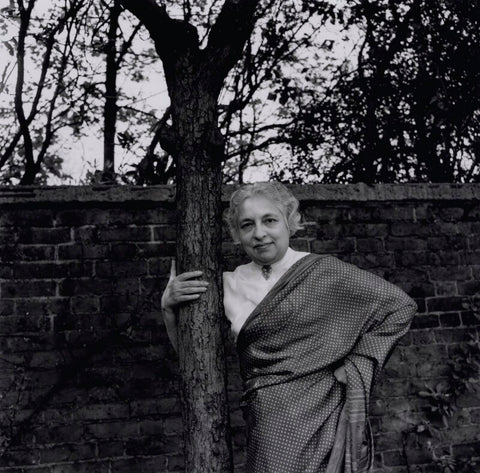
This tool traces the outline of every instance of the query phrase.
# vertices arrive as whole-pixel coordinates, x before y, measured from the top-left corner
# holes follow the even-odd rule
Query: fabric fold
[[[244,407],[247,419],[247,472],[252,473],[364,473],[370,470],[373,459],[373,442],[368,420],[368,404],[372,387],[391,350],[399,339],[407,331],[416,309],[415,303],[400,289],[375,275],[330,256],[308,255],[293,265],[277,283],[247,319],[237,338],[237,348],[246,392]],[[347,384],[343,385],[337,381],[332,372],[341,365],[345,365]]]

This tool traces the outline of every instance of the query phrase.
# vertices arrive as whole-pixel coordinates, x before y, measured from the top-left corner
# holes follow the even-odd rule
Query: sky
[[[87,136],[77,139],[65,130],[61,130],[58,135],[58,152],[63,158],[63,171],[72,178],[61,181],[53,177],[48,184],[80,184],[84,182],[87,171],[101,170],[103,163],[103,143],[98,127],[88,132]],[[124,76],[119,78],[118,84],[131,98],[127,100],[120,100],[119,107],[126,105],[154,112],[156,117],[160,118],[169,104],[169,99],[165,82],[163,78],[161,62],[157,61],[148,69],[147,80],[140,82],[134,82]],[[9,90],[0,90],[0,107],[11,107],[16,74],[15,65],[15,58],[8,52],[7,43],[17,36],[18,24],[14,21],[6,21],[7,29],[3,32],[0,44],[0,74],[7,68],[11,73],[8,82]],[[138,161],[139,157],[135,155],[135,144],[132,152],[127,152],[117,145],[116,152],[116,168],[122,172],[131,169],[130,165]],[[268,179],[268,170],[266,166],[247,170],[245,177],[246,181],[263,180]],[[340,61],[352,51],[354,41],[335,41],[336,54]],[[38,77],[38,69],[27,55],[26,67],[28,76],[34,80]],[[50,0],[38,0],[34,12],[39,15],[43,15],[51,4]],[[151,41],[146,32],[141,30],[135,47],[141,49],[145,44],[152,45]],[[325,40],[334,40],[339,37],[339,32],[332,28],[327,28],[321,33]],[[92,69],[102,71],[104,67],[103,57],[92,59]],[[11,0],[0,0],[0,9],[9,5]],[[145,138],[149,138],[151,130],[145,128]],[[119,124],[118,132],[125,131],[124,125]],[[267,109],[263,111],[264,115],[272,114],[272,110]],[[124,29],[128,29],[128,25],[124,24]],[[264,96],[269,91],[263,91]],[[28,113],[28,104],[25,105]]]

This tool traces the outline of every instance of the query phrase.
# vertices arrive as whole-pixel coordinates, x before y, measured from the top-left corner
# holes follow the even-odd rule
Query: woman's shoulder
[[[231,283],[240,278],[248,277],[251,273],[253,269],[253,262],[237,266],[233,271],[223,271],[223,277],[224,283]]]

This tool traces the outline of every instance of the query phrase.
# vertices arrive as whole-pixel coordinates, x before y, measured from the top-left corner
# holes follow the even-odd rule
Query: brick
[[[60,296],[68,296],[90,294],[98,295],[111,293],[112,289],[112,283],[109,279],[91,278],[67,278],[59,283],[59,290]]]
[[[430,269],[429,273],[432,281],[446,280],[453,281],[463,281],[471,279],[471,271],[469,266],[452,266],[448,267],[441,266]]]
[[[14,301],[12,300],[4,299],[0,299],[0,316],[11,315],[13,315],[14,311]]]
[[[453,296],[457,295],[457,287],[458,287],[463,283],[458,283],[455,281],[437,281],[434,283],[435,287],[435,295],[440,296]]]
[[[98,458],[122,457],[126,456],[125,455],[124,441],[101,441],[97,442],[98,454]]]
[[[23,227],[27,226],[46,227],[53,227],[53,211],[50,209],[36,209],[34,210],[22,208],[16,209],[2,209],[0,213],[0,227],[6,226],[7,227]]]
[[[428,298],[426,299],[428,312],[442,312],[462,310],[465,302],[465,298],[460,296],[452,296],[448,297],[440,297]]]
[[[389,236],[384,239],[385,250],[398,250],[421,251],[425,251],[427,248],[427,242],[425,239],[411,236],[407,237],[399,237]]]
[[[17,315],[23,315],[27,316],[31,314],[48,316],[61,313],[69,310],[70,304],[69,298],[58,298],[29,298],[19,299],[16,303],[16,311]]]
[[[133,241],[144,242],[151,241],[152,237],[150,227],[145,226],[139,227],[134,226],[132,227],[123,227],[115,228],[110,227],[106,228],[104,227],[98,229],[98,237],[99,241],[105,242],[116,241]]]
[[[429,236],[427,239],[428,248],[433,251],[444,250],[468,250],[468,238],[462,234],[457,236]]]
[[[108,222],[111,211],[97,208],[93,210],[89,209],[85,209],[63,210],[58,212],[55,219],[56,225],[61,227],[62,226],[74,227],[97,224],[107,224]]]
[[[165,436],[157,437],[148,436],[146,437],[128,440],[125,444],[125,453],[130,456],[151,455],[158,455],[178,452],[179,443],[177,437],[169,437]]]
[[[175,226],[171,225],[163,225],[161,226],[157,226],[153,227],[154,240],[157,241],[163,242],[164,241],[173,241],[173,243],[176,239],[176,230]]]
[[[19,242],[25,244],[55,244],[67,242],[71,240],[71,235],[70,228],[48,228],[26,227],[21,230],[19,237]]]
[[[166,459],[165,455],[156,455],[152,457],[120,459],[115,459],[111,461],[111,471],[115,473],[130,473],[134,472],[149,473],[172,472],[177,470],[170,469],[172,468],[165,469]]]
[[[152,259],[148,260],[148,274],[152,276],[161,277],[168,277],[170,272],[172,258],[164,257],[160,258]]]
[[[55,246],[51,245],[18,245],[18,250],[20,255],[20,259],[26,262],[29,261],[43,261],[41,260],[49,261],[55,259]]]
[[[435,295],[435,289],[433,284],[428,282],[418,282],[414,281],[410,282],[404,282],[399,282],[397,285],[413,298],[422,298]]]
[[[462,325],[467,326],[472,326],[479,325],[480,323],[480,316],[471,311],[463,311],[459,314],[461,315]]]
[[[74,461],[90,459],[95,457],[95,444],[91,443],[83,444],[76,443],[74,444],[64,444],[66,445],[48,447],[44,446],[40,452],[40,461],[43,463]]]
[[[118,403],[107,403],[103,404],[90,404],[75,411],[76,417],[83,420],[104,420],[111,421],[117,419],[128,419],[130,414],[129,406],[125,403],[124,404]]]
[[[480,251],[477,250],[475,251],[462,252],[462,264],[473,265],[480,265]]]
[[[0,263],[0,279],[8,279],[12,278],[13,274],[13,265],[10,263]]]
[[[37,427],[34,431],[35,441],[37,445],[54,444],[69,442],[69,443],[76,442],[81,442],[84,436],[84,426],[79,424],[76,425],[71,423],[67,425],[52,425]],[[55,462],[58,459],[54,459]]]
[[[110,256],[108,245],[104,244],[91,244],[85,245],[76,243],[78,244],[58,245],[58,256],[59,260],[96,259],[104,259]]]
[[[118,278],[140,276],[146,275],[148,272],[147,267],[147,263],[145,260],[129,261],[118,261],[112,260],[110,261],[100,261],[96,263],[96,275],[99,277],[113,277]]]
[[[295,236],[290,239],[290,245],[294,250],[299,251],[310,252],[310,240],[307,238],[297,238],[297,236]]]
[[[162,257],[166,256],[170,257],[174,257],[176,253],[176,245],[173,243],[158,243],[153,242],[149,243],[138,243],[139,252],[137,256],[146,258],[151,257]]]
[[[383,239],[379,238],[356,238],[357,251],[361,253],[384,253],[384,244]]]
[[[50,465],[50,473],[111,473],[110,465],[110,461],[100,461],[97,459],[92,461],[78,461],[71,463],[62,463],[55,465]]]
[[[298,229],[292,237],[297,238],[305,238],[310,240],[315,238],[317,230],[317,225],[313,222],[311,223],[302,223],[302,228]]]
[[[450,329],[444,328],[446,329],[440,329],[434,330],[435,338],[438,343],[451,343],[466,342],[470,340],[467,330],[463,328],[454,329]]]
[[[454,312],[450,313],[440,314],[440,322],[442,327],[455,327],[459,326],[461,322],[459,313]]]
[[[37,296],[47,297],[54,296],[56,291],[56,284],[54,281],[34,280],[26,281],[24,280],[0,282],[0,293],[2,297],[9,298],[39,297]]]
[[[131,209],[127,209],[123,208],[119,209],[110,209],[108,215],[108,223],[111,225],[117,225],[134,224],[138,225],[159,224],[175,223],[177,219],[175,211],[172,204],[162,203],[156,203],[156,207],[152,209],[139,208]]]
[[[429,260],[429,255],[425,252],[403,251],[399,252],[397,251],[394,255],[396,266],[401,267],[416,267],[419,265],[424,265],[428,264]]]
[[[355,238],[346,238],[344,239],[336,239],[320,240],[316,240],[311,243],[312,247],[312,252],[317,254],[330,253],[350,253],[355,251]]]
[[[134,259],[139,257],[140,250],[137,244],[131,243],[112,243],[111,248],[110,257],[115,260],[125,260]]]
[[[111,439],[124,438],[126,439],[138,436],[138,423],[134,421],[119,421],[117,422],[108,422],[85,425],[86,432],[93,438],[104,439],[108,438]]]
[[[15,466],[18,473],[18,465],[34,465],[38,463],[38,457],[39,455],[38,450],[28,449],[22,449],[10,448],[5,452],[4,452],[0,458],[0,468],[5,467],[11,467]]]
[[[429,281],[428,270],[417,268],[396,268],[394,269],[390,269],[386,272],[385,277],[389,281],[393,283],[408,282],[425,282]]]
[[[350,224],[342,224],[339,228],[340,232],[345,236],[368,237],[385,237],[388,233],[388,225],[383,223],[374,224],[372,223],[354,223]]]
[[[33,263],[16,263],[14,270],[14,277],[17,279],[56,279],[70,277],[93,276],[93,265],[89,263],[69,262],[71,263],[55,263],[47,262],[39,263],[37,262]]]
[[[469,249],[471,249],[472,250],[480,248],[480,235],[471,235],[468,237]]]
[[[394,261],[394,256],[390,253],[379,254],[375,253],[369,253],[367,254],[351,254],[350,259],[351,263],[365,269],[380,267],[390,268],[395,266]]]
[[[478,281],[469,281],[459,282],[457,283],[458,289],[458,293],[461,295],[474,295],[478,293],[480,293],[480,280],[476,280]]]
[[[423,330],[419,330],[421,331],[416,331],[411,334],[412,338],[412,343],[415,345],[425,345],[435,343],[435,339],[433,334],[431,331]]]
[[[85,336],[87,342],[92,343],[92,337],[91,332],[105,330],[108,326],[109,321],[104,316],[94,313],[86,313],[79,315],[72,311],[71,313],[63,313],[55,316],[53,323],[53,329],[55,333],[67,331],[86,331],[86,334],[78,334]]]
[[[318,227],[316,236],[318,240],[340,239],[346,236],[352,236],[350,235],[346,235],[341,226],[332,224],[325,224]]]
[[[76,314],[95,313],[99,312],[99,306],[100,306],[98,297],[94,296],[87,295],[83,296],[75,296],[70,299],[71,307],[72,314]]]
[[[301,213],[306,221],[314,221],[319,223],[334,222],[340,223],[341,222],[346,222],[350,220],[350,210],[346,207],[337,207],[319,206],[315,206],[301,205]]]
[[[168,471],[177,472],[184,471],[184,459],[182,455],[168,455],[167,458]]]

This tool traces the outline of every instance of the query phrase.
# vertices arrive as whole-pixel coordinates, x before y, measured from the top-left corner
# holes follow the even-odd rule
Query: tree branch
[[[258,0],[225,0],[225,1],[215,23],[211,29],[207,46],[205,50],[205,58],[211,72],[217,77],[219,82],[223,82],[223,79],[241,56],[244,47],[247,40],[250,36],[255,22],[255,10],[258,4]]]
[[[188,50],[198,50],[199,46],[198,32],[194,26],[185,21],[172,19],[168,14],[164,4],[159,5],[153,0],[120,0],[121,5],[127,10],[131,12],[146,27],[154,41],[157,52],[163,61],[169,63],[178,57],[178,55]]]

